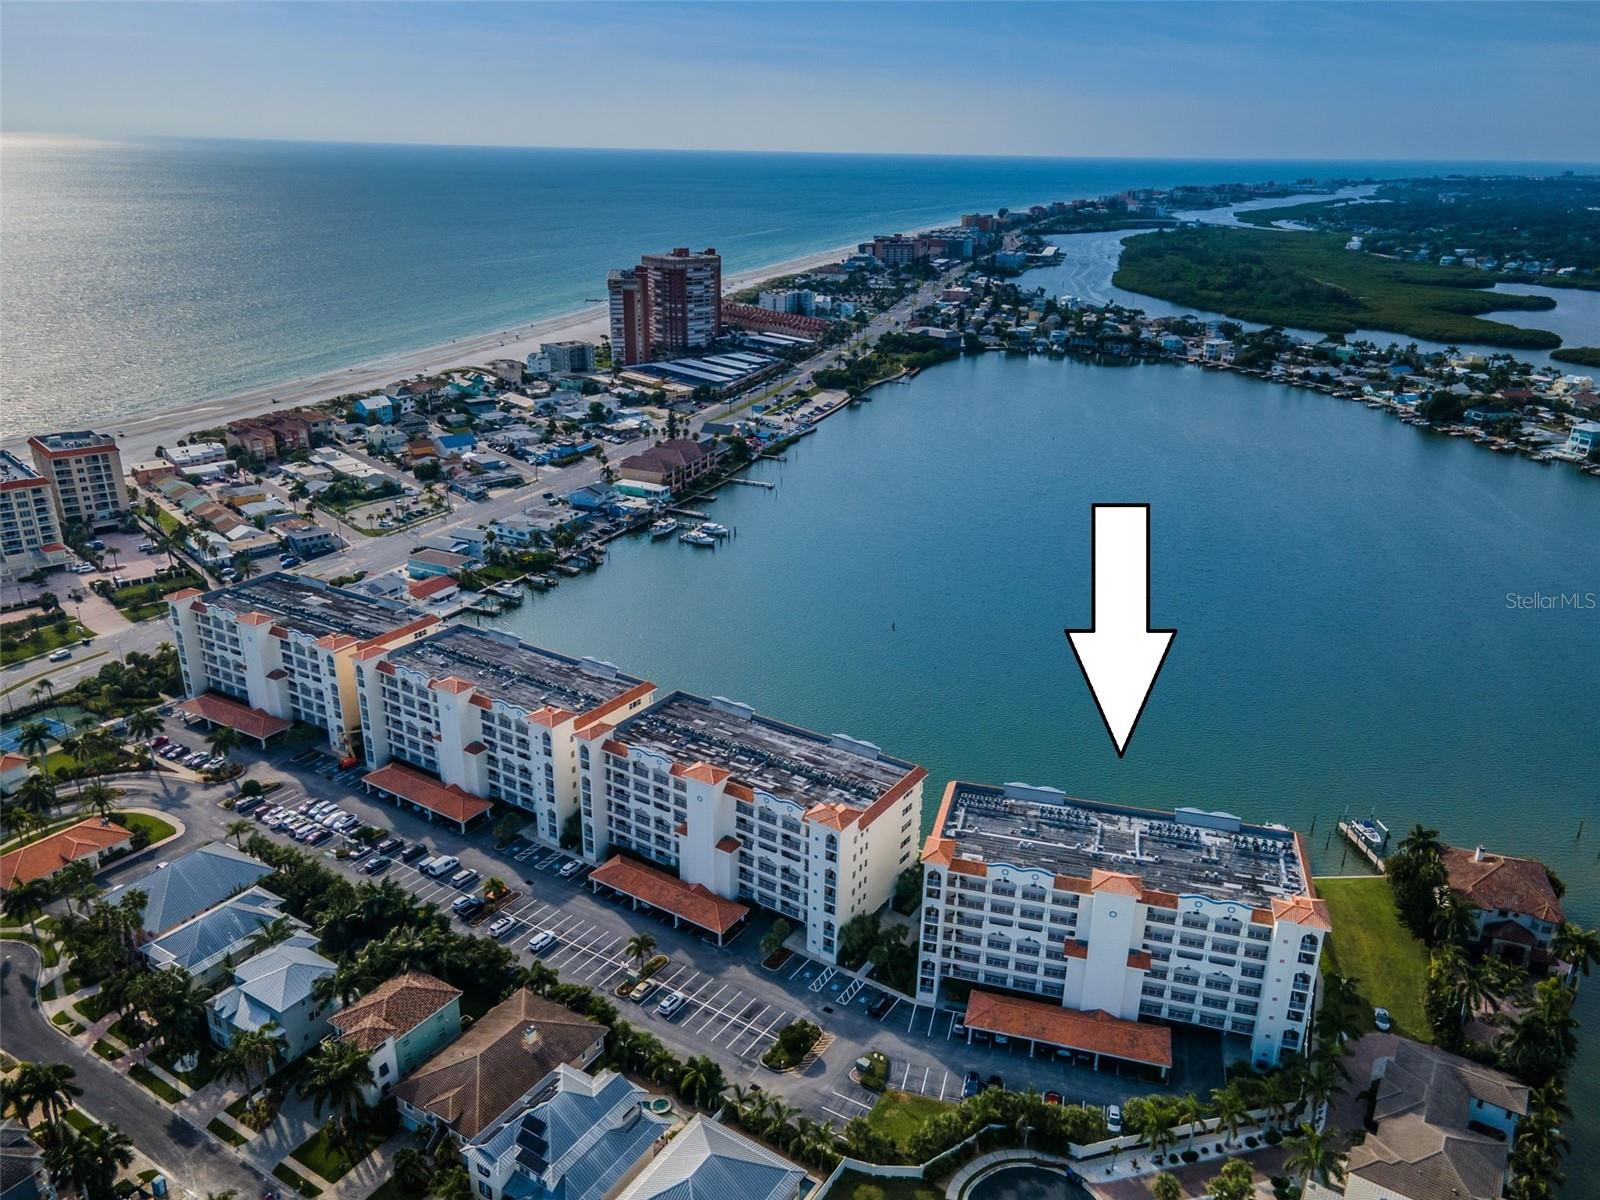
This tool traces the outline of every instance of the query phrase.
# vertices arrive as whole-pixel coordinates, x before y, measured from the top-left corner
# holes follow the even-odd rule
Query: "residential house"
[[[1585,458],[1595,454],[1600,448],[1600,422],[1586,421],[1577,423],[1571,428],[1565,449],[1571,454]]]
[[[470,433],[436,434],[431,440],[432,449],[440,458],[447,459],[459,458],[474,449],[477,443],[476,437]]]
[[[804,1187],[808,1173],[801,1167],[728,1127],[697,1113],[615,1199],[620,1200],[719,1200],[725,1196],[743,1200],[796,1200]]]
[[[240,447],[248,456],[265,461],[273,459],[277,453],[277,439],[271,429],[248,420],[230,422],[225,434],[227,445]]]
[[[474,565],[474,560],[464,555],[426,546],[414,552],[408,557],[406,570],[412,579],[421,580],[440,575],[453,575]]]
[[[353,1043],[368,1054],[373,1080],[364,1097],[372,1105],[389,1093],[396,1083],[461,1035],[460,991],[429,974],[412,971],[386,981],[364,997],[328,1017],[336,1039]]]
[[[336,965],[313,950],[318,941],[312,933],[301,931],[245,960],[232,970],[232,985],[218,992],[206,1005],[209,1036],[218,1047],[228,1048],[238,1032],[270,1028],[283,1046],[283,1061],[293,1062],[329,1035],[328,1015],[339,1007],[338,999],[324,1000],[317,995],[316,981],[335,974]]]
[[[635,1172],[673,1123],[643,1106],[649,1094],[623,1076],[607,1070],[593,1076],[561,1063],[535,1085],[531,1093],[502,1120],[462,1146],[462,1158],[481,1200],[603,1200]],[[727,1192],[720,1195],[748,1200],[739,1193]]]
[[[375,422],[386,425],[392,423],[395,418],[394,401],[390,396],[381,395],[359,398],[353,402],[351,410],[355,419],[368,423]]]
[[[24,1125],[12,1119],[0,1120],[0,1200],[57,1200],[57,1193],[44,1162],[43,1152]]]
[[[257,939],[268,926],[281,919],[302,930],[304,925],[283,913],[281,898],[259,887],[251,888],[186,921],[140,947],[140,951],[153,969],[183,969],[199,983],[207,983],[224,974],[230,964],[245,957],[258,948]]]
[[[460,597],[461,589],[459,583],[450,575],[435,575],[411,583],[405,588],[407,597],[411,603],[421,605],[441,605],[450,603]]]
[[[158,935],[207,910],[272,873],[272,869],[251,856],[224,843],[212,843],[198,848],[112,889],[107,897],[115,903],[123,895],[136,891],[144,893],[143,930],[146,937]]]
[[[1529,1089],[1508,1075],[1438,1049],[1393,1037],[1394,1053],[1376,1059],[1373,1073],[1378,1088],[1368,1133],[1348,1150],[1342,1187],[1311,1182],[1304,1200],[1444,1200],[1496,1200],[1504,1194],[1518,1121],[1528,1113]]]
[[[280,521],[275,530],[283,539],[290,553],[307,560],[336,551],[342,544],[333,531],[324,526],[300,519]]]
[[[106,857],[129,849],[132,839],[132,830],[104,819],[95,818],[86,820],[0,856],[0,893],[16,885],[49,878],[72,863],[87,860],[97,872]],[[22,756],[6,755],[11,759]]]
[[[10,795],[19,788],[31,772],[31,764],[27,756],[16,752],[7,751],[0,754],[0,796]]]
[[[586,1067],[600,1055],[608,1029],[523,989],[487,1012],[461,1036],[392,1088],[403,1120],[411,1128],[441,1127],[460,1143],[472,1143],[527,1100],[559,1065]]]
[[[370,452],[378,454],[396,454],[408,444],[410,437],[406,431],[395,425],[379,424],[368,427],[364,432],[364,439]]]
[[[1480,845],[1471,850],[1446,846],[1442,855],[1452,892],[1474,906],[1479,940],[1485,949],[1513,962],[1527,964],[1549,961],[1549,947],[1564,918],[1562,905],[1545,867],[1540,861],[1492,853]]]

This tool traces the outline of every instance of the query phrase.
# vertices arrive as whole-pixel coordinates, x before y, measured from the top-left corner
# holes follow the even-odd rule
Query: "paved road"
[[[170,640],[170,628],[165,620],[153,619],[128,625],[96,636],[91,647],[73,646],[73,659],[64,663],[51,664],[42,656],[8,666],[0,674],[0,691],[5,693],[0,702],[0,714],[9,712],[11,707],[31,702],[30,691],[46,677],[59,693],[115,659],[136,651],[152,653],[163,643]]]
[[[185,1191],[198,1195],[234,1189],[241,1200],[258,1196],[267,1178],[241,1163],[212,1136],[191,1126],[139,1085],[118,1074],[111,1066],[57,1033],[42,1016],[34,999],[39,960],[37,951],[22,942],[0,942],[0,1023],[5,1051],[18,1060],[68,1062],[77,1071],[77,1081],[86,1091],[79,1105],[96,1119],[117,1125],[167,1173],[169,1182],[180,1195]]]

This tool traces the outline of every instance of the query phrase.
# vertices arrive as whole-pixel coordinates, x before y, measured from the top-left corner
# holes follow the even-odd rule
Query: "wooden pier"
[[[1339,832],[1380,874],[1385,871],[1384,860],[1390,837],[1390,831],[1386,824],[1374,817],[1364,818],[1353,818],[1347,815],[1339,820],[1337,827]],[[1380,836],[1376,842],[1363,834],[1362,829],[1375,830]]]

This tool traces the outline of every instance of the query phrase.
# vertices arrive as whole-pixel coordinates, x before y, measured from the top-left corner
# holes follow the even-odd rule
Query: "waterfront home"
[[[1371,1078],[1377,1089],[1367,1134],[1348,1150],[1342,1184],[1309,1181],[1304,1200],[1499,1200],[1510,1177],[1509,1162],[1518,1124],[1529,1111],[1529,1089],[1504,1073],[1441,1050],[1390,1035],[1367,1035],[1389,1051],[1375,1059]]]
[[[396,415],[393,398],[381,394],[376,396],[357,398],[350,407],[354,418],[365,423],[376,423],[386,425],[392,423]]]
[[[1581,458],[1587,458],[1600,450],[1600,422],[1584,421],[1574,425],[1570,431],[1565,448],[1567,452]]]
[[[181,969],[201,984],[210,982],[222,974],[227,963],[241,958],[254,944],[265,928],[281,920],[298,929],[304,929],[303,924],[283,912],[281,898],[260,887],[253,887],[191,918],[141,946],[140,951],[153,969]]]
[[[136,890],[144,895],[143,932],[146,936],[158,935],[203,912],[272,873],[272,868],[240,850],[224,843],[211,843],[182,855],[112,889],[107,896],[113,903]]]
[[[562,1064],[540,1079],[529,1097],[502,1119],[462,1147],[462,1158],[483,1200],[602,1200],[633,1175],[658,1140],[671,1128],[673,1122],[646,1109],[647,1092],[626,1078],[606,1069],[595,1076]],[[721,1192],[720,1196],[757,1200],[745,1193]]]
[[[317,997],[316,981],[335,974],[336,965],[313,950],[318,941],[314,935],[302,930],[248,958],[232,969],[232,984],[218,992],[207,1004],[207,1021],[210,1038],[219,1048],[228,1049],[237,1033],[272,1028],[281,1045],[283,1061],[292,1063],[329,1034],[328,1012],[338,1009],[338,1000],[322,1000]]]
[[[1474,907],[1478,938],[1484,949],[1513,962],[1529,965],[1550,962],[1549,947],[1564,918],[1563,908],[1545,866],[1536,860],[1492,853],[1480,845],[1471,850],[1446,846],[1442,854],[1451,890]]]
[[[396,976],[328,1018],[335,1040],[351,1042],[367,1053],[373,1081],[364,1088],[364,1099],[369,1105],[376,1104],[400,1080],[461,1035],[460,990],[426,973],[412,971]]]
[[[337,536],[327,527],[297,518],[280,521],[274,528],[276,533],[283,539],[289,553],[306,560],[336,551],[342,545]]]
[[[713,1197],[736,1197],[740,1200],[795,1200],[802,1192],[807,1176],[804,1169],[744,1135],[697,1113],[615,1199],[621,1200],[709,1200]]]
[[[227,447],[221,442],[207,441],[164,447],[163,456],[182,472],[197,465],[221,461],[227,457]]]
[[[407,558],[406,572],[412,579],[418,580],[437,575],[454,575],[475,565],[475,560],[465,555],[430,547],[425,547],[415,551]]]
[[[502,1121],[511,1111],[527,1104],[544,1080],[561,1064],[585,1068],[600,1055],[608,1029],[523,988],[484,1014],[472,1027],[392,1088],[403,1122],[411,1129],[430,1128],[442,1129],[460,1144],[470,1143]]]
[[[131,846],[132,832],[127,828],[99,818],[83,821],[0,856],[0,893],[18,884],[48,879],[73,862],[87,861],[97,871],[106,858],[127,850]],[[22,776],[26,778],[27,758],[9,753],[4,756],[7,771],[15,770],[15,760],[21,760]]]
[[[711,470],[719,453],[716,443],[709,441],[701,442],[686,438],[677,438],[660,444],[624,459],[618,466],[619,475],[625,480],[649,483],[664,487],[676,493]]]

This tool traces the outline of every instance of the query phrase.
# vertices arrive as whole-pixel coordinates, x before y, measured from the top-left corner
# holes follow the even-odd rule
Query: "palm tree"
[[[1298,1176],[1303,1191],[1314,1175],[1322,1183],[1338,1183],[1344,1174],[1343,1162],[1344,1156],[1337,1146],[1336,1135],[1324,1131],[1309,1123],[1302,1123],[1285,1144],[1289,1152],[1283,1168],[1293,1176]]]
[[[234,839],[239,849],[243,849],[244,839],[254,832],[255,826],[252,821],[245,819],[236,819],[228,824],[225,831],[225,837]]]
[[[638,934],[633,937],[625,944],[623,951],[625,956],[634,960],[636,974],[642,974],[644,963],[648,960],[655,950],[657,943],[653,936],[646,934]]]
[[[1441,853],[1443,848],[1438,830],[1425,827],[1419,822],[1414,825],[1398,847],[1400,853],[1415,857],[1419,855],[1432,856]]]
[[[1431,922],[1431,929],[1436,943],[1443,945],[1465,945],[1474,941],[1478,933],[1478,910],[1470,901],[1464,900],[1452,892],[1445,892],[1434,911]]]
[[[1236,1084],[1230,1083],[1223,1087],[1214,1089],[1211,1094],[1212,1111],[1219,1121],[1219,1128],[1226,1131],[1224,1146],[1230,1146],[1233,1139],[1237,1137],[1251,1108]]]
[[[133,1142],[115,1126],[92,1125],[79,1135],[62,1121],[52,1127],[45,1156],[46,1165],[57,1184],[69,1182],[84,1200],[113,1200],[115,1179],[119,1171],[133,1163]]]
[[[72,1107],[74,1099],[83,1094],[83,1089],[74,1083],[74,1068],[64,1064],[23,1062],[8,1086],[7,1099],[19,1121],[26,1126],[32,1126],[32,1114],[37,1109],[42,1115],[43,1123],[50,1124],[62,1119]]]
[[[107,820],[115,808],[116,796],[110,788],[97,780],[80,790],[79,799],[83,810],[92,810],[103,820]]]
[[[504,880],[497,877],[491,876],[483,883],[483,896],[492,903],[496,899],[509,891],[509,887]]]
[[[54,739],[48,725],[41,721],[34,720],[25,723],[19,728],[17,745],[25,755],[36,760],[42,757]]]
[[[47,879],[33,879],[14,883],[0,898],[0,907],[9,918],[18,923],[26,921],[33,937],[37,938],[36,918],[42,913],[44,904],[51,896]]]
[[[434,1174],[432,1165],[425,1154],[418,1148],[408,1146],[400,1149],[395,1154],[392,1166],[394,1179],[403,1190],[420,1195],[427,1190]]]
[[[88,903],[100,890],[95,882],[95,868],[89,861],[81,859],[70,863],[59,871],[51,878],[50,883],[56,893],[67,898],[70,911],[79,911],[79,905],[86,909]]]
[[[1551,950],[1555,958],[1570,965],[1584,976],[1589,974],[1591,964],[1600,964],[1600,930],[1585,929],[1570,922],[1563,922],[1559,927],[1551,945]]]
[[[340,1123],[346,1134],[354,1134],[360,1114],[365,1107],[365,1094],[375,1081],[370,1064],[370,1053],[351,1040],[323,1041],[307,1061],[307,1069],[298,1090],[301,1099],[312,1099],[314,1116],[320,1118],[325,1104],[339,1114]]]
[[[1154,1179],[1152,1186],[1152,1195],[1155,1200],[1181,1200],[1183,1192],[1182,1186],[1177,1177],[1168,1172],[1164,1172]]]
[[[296,932],[298,926],[291,917],[281,916],[260,927],[250,938],[246,952],[252,956],[286,940]]]
[[[16,793],[17,805],[33,814],[42,825],[53,812],[57,798],[56,787],[49,775],[40,770],[29,775],[19,787]]]
[[[221,725],[216,725],[206,734],[205,741],[215,755],[226,757],[239,743],[239,734],[229,726]]]
[[[282,1056],[282,1044],[276,1035],[277,1027],[273,1021],[259,1029],[235,1031],[230,1046],[219,1057],[219,1066],[225,1077],[239,1080],[245,1084],[247,1097],[253,1093],[258,1085],[255,1081],[259,1075],[262,1083]]]
[[[125,717],[125,724],[130,736],[141,741],[148,740],[161,731],[164,723],[159,714],[153,709],[139,709]]]
[[[1302,1097],[1311,1104],[1313,1115],[1339,1091],[1341,1085],[1338,1071],[1325,1059],[1319,1058],[1310,1064],[1302,1074],[1301,1083]]]
[[[546,996],[551,988],[560,982],[559,974],[545,963],[535,960],[522,973],[522,985],[537,995]]]
[[[1177,1124],[1190,1126],[1187,1137],[1187,1149],[1192,1147],[1201,1122],[1205,1116],[1205,1106],[1194,1093],[1188,1093],[1174,1101],[1175,1119]]]
[[[687,1060],[679,1077],[678,1086],[680,1095],[701,1107],[713,1111],[718,1107],[722,1094],[726,1087],[726,1081],[721,1067],[707,1056],[701,1055]]]
[[[30,689],[29,695],[31,699],[37,702],[42,698],[54,708],[55,686],[48,678],[41,681]]]
[[[239,580],[246,580],[254,576],[257,572],[255,561],[249,555],[237,554],[231,560],[231,565]]]

